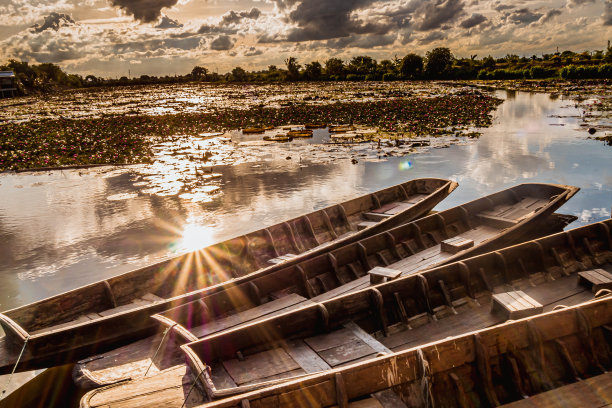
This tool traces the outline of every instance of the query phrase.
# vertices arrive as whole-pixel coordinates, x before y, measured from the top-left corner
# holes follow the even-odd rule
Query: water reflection
[[[577,225],[608,218],[612,201],[612,151],[598,142],[586,139],[587,134],[580,126],[580,111],[572,102],[542,94],[517,93],[498,108],[492,128],[483,131],[481,139],[463,145],[400,157],[386,157],[354,164],[349,157],[308,144],[298,147],[287,146],[294,159],[286,161],[287,154],[263,155],[254,162],[246,161],[234,166],[215,165],[212,173],[199,173],[203,167],[193,168],[171,158],[159,169],[154,166],[139,166],[121,169],[76,170],[47,173],[0,174],[0,309],[7,309],[121,273],[177,253],[194,249],[343,200],[417,177],[441,177],[456,179],[461,185],[438,209],[447,208],[521,182],[538,181],[577,185],[583,189],[560,211],[580,216]],[[295,159],[298,149],[320,149],[321,162],[305,163]],[[184,185],[187,177],[196,179],[197,175],[213,175],[189,191],[172,187],[172,177]],[[509,97],[505,92],[498,92],[499,97]]]

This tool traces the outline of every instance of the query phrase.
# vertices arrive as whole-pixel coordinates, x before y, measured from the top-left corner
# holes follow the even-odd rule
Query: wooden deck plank
[[[375,356],[377,353],[368,345],[359,339],[356,339],[351,342],[342,344],[336,347],[324,350],[318,353],[331,367],[336,367],[342,364],[351,363],[366,357],[370,358]]]
[[[369,285],[369,277],[370,276],[366,275],[331,290],[315,297],[311,298],[311,302],[322,302],[338,296],[358,290],[362,287]]]
[[[382,353],[389,354],[393,352],[369,334],[362,329],[362,328],[352,321],[344,324],[344,327],[352,331],[354,335],[365,343],[378,353]]]
[[[286,351],[300,366],[306,373],[312,373],[331,369],[331,367],[313,350],[302,340],[298,340],[288,343],[287,346]]]
[[[556,408],[560,407],[569,408],[577,408],[588,407],[595,408],[608,407],[612,406],[612,373],[609,372],[604,374],[564,386],[517,401],[509,404],[503,405],[504,408]]]
[[[281,348],[275,348],[273,349],[264,351],[251,355],[245,357],[243,362],[237,359],[227,360],[223,361],[223,366],[237,385],[242,385],[249,382],[257,381],[280,374],[300,369],[299,364],[293,360],[285,350]]]
[[[271,317],[275,315],[284,313],[292,309],[298,308],[313,303],[307,299],[297,294],[291,294],[269,302],[264,304],[227,317],[210,322],[204,325],[192,328],[190,332],[199,338],[207,336],[245,323],[267,318]]]
[[[401,399],[394,391],[390,389],[386,389],[373,394],[372,395],[381,405],[384,408],[407,408],[407,406]]]

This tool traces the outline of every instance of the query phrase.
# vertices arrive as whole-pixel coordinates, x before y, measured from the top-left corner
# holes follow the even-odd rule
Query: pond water
[[[559,211],[580,217],[571,227],[609,218],[612,201],[612,147],[589,139],[581,117],[583,112],[574,102],[545,94],[498,91],[496,95],[506,100],[495,113],[493,126],[483,130],[480,139],[446,148],[435,148],[401,157],[370,158],[354,164],[347,156],[315,162],[302,161],[285,153],[304,147],[304,142],[288,144],[282,154],[273,154],[239,164],[216,166],[205,174],[206,183],[197,192],[207,199],[194,200],[194,193],[177,191],[166,187],[182,177],[180,170],[170,171],[158,163],[149,166],[0,174],[0,310],[12,308],[130,270],[165,258],[299,215],[347,199],[415,178],[424,177],[450,178],[459,182],[459,188],[436,208],[442,210],[519,183],[535,181],[577,185],[582,190]],[[324,131],[317,131],[317,140],[324,140]]]

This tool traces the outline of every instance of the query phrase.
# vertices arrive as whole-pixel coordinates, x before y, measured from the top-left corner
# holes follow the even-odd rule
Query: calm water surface
[[[141,171],[133,168],[58,171],[49,173],[1,174],[0,182],[0,310],[12,308],[130,270],[182,252],[253,230],[356,196],[419,177],[451,178],[459,182],[460,187],[436,209],[445,209],[518,183],[536,181],[578,185],[582,190],[559,211],[580,217],[572,227],[608,218],[612,201],[612,148],[586,138],[587,132],[580,124],[581,111],[571,101],[552,98],[545,94],[497,92],[505,100],[495,114],[494,125],[473,143],[377,162],[360,162],[355,165],[346,159],[311,165],[281,158],[270,158],[263,162],[215,168],[214,188],[219,192],[206,202],[194,202],[184,196],[152,194]]]

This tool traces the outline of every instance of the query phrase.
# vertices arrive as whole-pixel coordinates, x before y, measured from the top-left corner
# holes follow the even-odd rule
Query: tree
[[[299,77],[299,70],[300,72],[301,65],[297,63],[297,59],[294,57],[290,57],[285,60],[285,62],[288,72],[288,78],[293,81],[298,79]]]
[[[410,53],[405,56],[401,61],[400,66],[400,72],[403,77],[413,79],[418,77],[422,74],[424,65],[422,57],[414,53]]]
[[[440,47],[427,52],[426,57],[427,61],[426,70],[427,75],[431,78],[437,78],[441,77],[448,72],[452,64],[453,60],[453,56],[449,48],[444,47]]]
[[[248,77],[247,73],[243,68],[239,67],[235,67],[231,72],[232,80],[238,82],[243,82],[247,81]]]
[[[316,80],[320,79],[322,71],[322,67],[321,65],[317,60],[305,65],[305,70],[304,74],[307,79],[310,80]]]
[[[196,66],[192,69],[191,73],[192,79],[193,77],[196,81],[197,80],[205,79],[207,75],[208,71],[206,68],[200,66]]]
[[[329,58],[325,63],[325,70],[328,76],[340,76],[344,75],[345,71],[345,67],[343,62],[341,59],[337,58]]]
[[[366,75],[375,73],[377,68],[377,62],[372,58],[368,56],[357,56],[352,58],[348,65],[349,72],[360,75]]]

